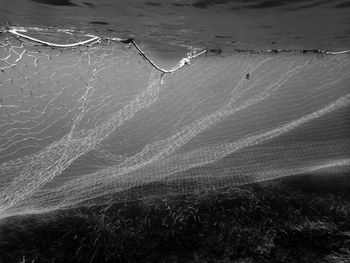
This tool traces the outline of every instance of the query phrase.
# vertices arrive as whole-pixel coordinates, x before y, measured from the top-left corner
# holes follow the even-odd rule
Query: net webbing
[[[57,44],[31,37],[23,30],[14,29],[0,35],[0,217],[18,214],[37,213],[83,205],[95,205],[154,195],[185,193],[202,189],[228,187],[302,173],[342,173],[349,168],[350,135],[349,106],[350,61],[348,54],[300,54],[293,52],[282,54],[263,54],[236,53],[229,56],[200,56],[203,52],[190,54],[171,70],[163,70],[145,55],[132,40],[105,39],[88,35],[75,42]]]

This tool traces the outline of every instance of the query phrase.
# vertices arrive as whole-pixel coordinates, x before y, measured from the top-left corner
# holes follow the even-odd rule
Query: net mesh
[[[0,34],[0,217],[20,214],[39,213],[85,205],[98,205],[144,197],[184,193],[211,188],[229,187],[303,173],[318,173],[337,174],[349,171],[350,134],[349,107],[350,60],[348,54],[301,54],[297,53],[265,54],[236,53],[226,56],[199,56],[186,67],[194,56],[190,55],[171,70],[161,70],[136,46],[124,44],[114,39],[103,39],[88,35],[72,42],[73,34],[59,45],[31,38],[17,30]]]

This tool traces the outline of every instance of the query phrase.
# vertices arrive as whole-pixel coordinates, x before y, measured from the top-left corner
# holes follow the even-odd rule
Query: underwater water
[[[0,217],[21,214],[33,214],[74,207],[106,204],[150,196],[171,195],[207,189],[217,189],[302,174],[314,174],[334,176],[348,173],[350,165],[350,121],[349,117],[350,91],[350,56],[345,50],[349,49],[349,5],[341,1],[298,1],[291,4],[286,1],[172,1],[152,2],[132,1],[127,5],[120,1],[57,1],[33,0],[1,3],[3,29],[0,38]],[[162,72],[140,53],[140,49],[161,68],[176,69],[173,73]],[[137,46],[119,40],[134,36]],[[132,188],[138,190],[138,194],[131,193]],[[72,45],[86,41],[84,45]]]

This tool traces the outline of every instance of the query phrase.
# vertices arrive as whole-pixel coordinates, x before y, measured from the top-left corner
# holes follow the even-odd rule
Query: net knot
[[[180,66],[181,67],[185,65],[190,65],[190,59],[188,58],[183,58],[180,62],[179,64]]]

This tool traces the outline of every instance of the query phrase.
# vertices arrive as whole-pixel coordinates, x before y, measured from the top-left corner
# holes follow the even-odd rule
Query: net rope
[[[21,28],[11,28],[0,35],[0,217],[23,214],[40,213],[80,206],[97,205],[156,196],[184,193],[212,188],[229,187],[304,173],[342,174],[349,171],[350,134],[349,107],[350,60],[347,52],[311,54],[236,53],[226,56],[208,55],[206,50],[191,52],[172,69],[166,70],[157,65],[141,50],[133,39],[103,38],[92,35],[63,32],[70,40],[60,44],[44,40],[46,31]],[[29,35],[35,30],[35,37]]]

